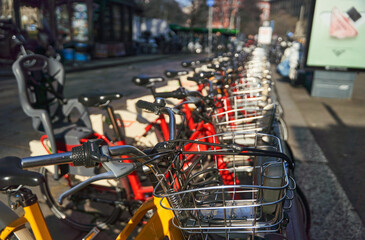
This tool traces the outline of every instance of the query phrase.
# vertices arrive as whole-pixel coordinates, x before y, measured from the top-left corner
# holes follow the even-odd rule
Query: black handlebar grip
[[[175,96],[174,92],[161,92],[159,93],[155,93],[155,97],[168,98],[174,98]]]
[[[81,146],[74,147],[72,150],[71,158],[73,162],[74,166],[94,167],[96,163],[103,162],[107,160],[107,157],[102,155],[100,151],[99,145],[104,141],[100,139],[95,139],[97,140],[91,140],[82,144]]]
[[[197,82],[199,81],[199,79],[195,77],[187,77],[187,80]]]
[[[139,108],[147,110],[156,114],[160,114],[159,113],[160,108],[153,103],[141,100],[139,100],[136,105]]]
[[[80,145],[82,146],[79,146],[72,148],[72,156],[71,154],[74,167],[75,166],[84,166],[85,164],[85,156],[84,145]]]
[[[180,89],[178,89],[176,90],[171,92],[167,92],[155,93],[155,97],[167,98],[171,98],[182,99],[186,97],[186,92]]]

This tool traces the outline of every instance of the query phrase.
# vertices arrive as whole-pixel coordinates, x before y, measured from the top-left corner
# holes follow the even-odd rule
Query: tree
[[[237,13],[240,18],[240,32],[242,32],[246,34],[256,34],[260,25],[260,17],[261,11],[258,7],[257,5],[258,1],[256,0],[242,0],[239,9],[238,13]]]
[[[294,32],[296,23],[298,19],[295,17],[291,15],[283,9],[280,9],[276,11],[271,15],[271,19],[275,21],[275,23],[274,32],[280,36],[285,36],[287,32],[292,31],[290,32]]]
[[[151,18],[165,19],[168,23],[182,24],[186,22],[186,16],[183,12],[178,3],[174,0],[151,0],[149,1],[144,3],[143,6],[143,13],[144,17]]]
[[[191,7],[189,16],[188,21],[188,25],[191,27],[205,27],[207,26],[208,14],[208,8],[205,0],[192,0],[191,3]]]

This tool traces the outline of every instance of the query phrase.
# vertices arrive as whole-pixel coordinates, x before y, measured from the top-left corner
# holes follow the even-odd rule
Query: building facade
[[[213,14],[212,27],[215,28],[236,29],[236,17],[240,4],[240,0],[215,0],[215,3],[213,9]]]
[[[38,29],[48,28],[52,34],[56,43],[57,49],[63,49],[74,50],[79,53],[80,60],[86,60],[92,57],[112,57],[132,54],[133,47],[132,38],[132,23],[136,5],[133,0],[1,0],[0,13],[1,17],[7,18],[11,17],[18,27],[25,32],[30,38],[36,38]]]

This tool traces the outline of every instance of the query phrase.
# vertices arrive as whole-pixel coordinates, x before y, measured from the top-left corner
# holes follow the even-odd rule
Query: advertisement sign
[[[261,44],[271,44],[272,36],[272,28],[267,26],[268,27],[260,27],[258,33],[258,43]]]
[[[307,39],[308,42],[306,52],[306,67],[313,68],[320,68],[330,70],[365,70],[365,1],[361,0],[351,0],[347,1],[339,0],[317,0],[312,3],[312,22],[310,22],[309,31]]]

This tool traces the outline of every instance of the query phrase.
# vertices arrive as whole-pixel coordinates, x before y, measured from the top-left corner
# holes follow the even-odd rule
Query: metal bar
[[[65,152],[67,153],[62,153],[47,155],[31,157],[23,158],[21,162],[22,166],[22,168],[26,168],[39,167],[51,165],[58,165],[63,164],[72,163],[71,154],[71,152]]]

